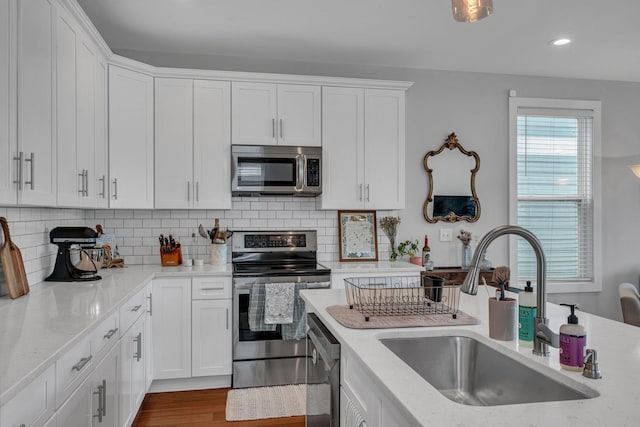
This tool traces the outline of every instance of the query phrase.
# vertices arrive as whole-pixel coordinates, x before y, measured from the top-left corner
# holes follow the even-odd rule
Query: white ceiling
[[[453,21],[450,0],[78,0],[112,49],[178,53],[205,54],[305,62],[320,62],[498,73],[630,81],[640,82],[640,0],[494,0],[494,14],[472,25]],[[575,42],[565,47],[552,47],[547,42],[560,36],[570,37]]]

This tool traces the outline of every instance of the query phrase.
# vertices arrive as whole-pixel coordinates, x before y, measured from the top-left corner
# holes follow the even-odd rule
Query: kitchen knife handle
[[[191,200],[191,195],[190,197],[191,190],[191,186],[190,181],[187,181],[187,201],[190,202]]]
[[[105,190],[106,176],[104,175],[101,176],[103,177],[98,180],[102,183],[102,192],[100,193],[99,194],[100,197],[104,199],[105,197]]]
[[[282,139],[284,138],[283,129],[283,119],[281,119],[279,120],[280,128],[280,138]]]
[[[19,192],[20,191],[22,190],[22,185],[23,163],[23,152],[19,152],[17,157],[14,157],[13,160],[16,160],[17,164],[16,174],[17,180],[12,183],[17,184]]]
[[[30,154],[30,158],[25,158],[24,161],[26,162],[30,162],[30,176],[31,180],[27,181],[25,180],[24,184],[26,185],[30,185],[32,191],[33,189],[34,191],[34,181],[35,183],[34,176],[34,171],[35,155],[33,152]]]
[[[113,199],[116,200],[118,199],[118,179],[116,178],[114,178],[113,181],[114,190]]]
[[[276,138],[276,131],[275,118],[272,118],[272,137],[275,138]]]
[[[87,363],[92,359],[92,355],[87,356],[89,357],[85,357],[81,358],[79,362],[75,364],[72,368],[72,372],[74,370],[78,371],[82,370]]]

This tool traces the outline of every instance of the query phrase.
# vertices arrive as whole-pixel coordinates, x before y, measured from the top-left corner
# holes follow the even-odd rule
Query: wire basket
[[[452,285],[444,286],[444,278],[433,275],[397,277],[392,276],[384,277],[357,277],[344,279],[347,301],[350,308],[357,310],[365,316],[365,321],[369,321],[370,316],[434,315],[451,315],[453,319],[457,318],[461,285]]]

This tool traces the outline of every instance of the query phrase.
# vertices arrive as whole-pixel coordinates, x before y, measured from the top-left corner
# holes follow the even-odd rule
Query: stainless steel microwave
[[[322,190],[322,151],[321,147],[267,146],[239,145],[231,145],[231,187],[232,195],[250,196],[265,195],[288,195],[313,197],[319,195]]]

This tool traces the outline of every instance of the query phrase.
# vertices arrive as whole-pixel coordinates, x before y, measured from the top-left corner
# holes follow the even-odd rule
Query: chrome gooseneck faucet
[[[461,288],[462,292],[472,295],[476,295],[478,290],[479,274],[480,269],[479,265],[489,245],[498,237],[511,234],[519,236],[525,239],[532,247],[536,255],[537,267],[536,271],[537,277],[537,315],[535,319],[534,334],[534,342],[533,353],[542,356],[547,356],[549,353],[546,345],[555,345],[555,340],[549,335],[550,331],[547,326],[548,320],[546,317],[546,259],[540,242],[536,236],[528,230],[519,226],[509,225],[505,225],[497,227],[486,234],[480,241],[476,249],[466,278]]]

